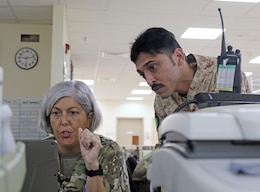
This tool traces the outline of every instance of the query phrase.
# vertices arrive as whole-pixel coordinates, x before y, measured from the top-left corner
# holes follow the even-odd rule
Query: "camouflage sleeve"
[[[138,181],[145,181],[147,180],[146,175],[146,173],[148,165],[150,165],[152,161],[152,156],[154,152],[153,150],[152,152],[150,152],[141,159],[138,163],[133,173],[133,180]]]
[[[126,165],[125,153],[124,152],[117,143],[107,138],[100,136],[101,142],[103,147],[101,149],[98,158],[99,163],[103,166],[103,181],[106,191],[111,192],[130,192],[129,178]],[[69,181],[64,181],[59,187],[59,192],[80,192],[84,191],[85,185],[86,183],[85,164],[82,158],[77,164],[74,169],[74,171]]]
[[[99,161],[103,168],[104,175],[103,176],[103,180],[106,191],[113,192],[130,192],[129,178],[127,170],[126,163],[125,155],[123,151],[117,143],[109,139],[102,136],[100,136],[102,145],[103,145],[102,149],[100,151],[99,157]]]
[[[241,92],[244,93],[251,93],[252,92],[250,88],[248,80],[244,72],[242,72],[242,77]]]
[[[133,173],[132,178],[137,189],[137,191],[144,192],[149,192],[150,187],[150,183],[146,176],[147,172],[148,164],[149,166],[152,162],[152,157],[156,150],[154,150],[146,155],[140,160],[135,169]]]

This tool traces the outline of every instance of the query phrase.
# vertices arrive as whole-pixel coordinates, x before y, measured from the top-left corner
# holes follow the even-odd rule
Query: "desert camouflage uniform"
[[[99,154],[98,159],[99,163],[103,166],[103,181],[105,188],[107,192],[130,192],[129,179],[126,165],[125,160],[125,154],[124,152],[117,143],[103,136],[99,135],[101,140],[102,147]],[[82,158],[80,158],[75,167],[71,177],[69,181],[64,181],[60,184],[59,188],[60,188],[59,192],[83,192],[86,182],[87,177],[85,173],[85,166],[84,162]]]
[[[146,171],[149,164],[150,164],[152,160],[152,156],[156,151],[157,150],[153,150],[153,151],[145,155],[137,165],[133,173],[132,178],[134,182],[136,189],[139,192],[149,192],[150,190],[149,181],[146,177]]]
[[[217,74],[217,58],[203,56],[197,55],[193,55],[196,59],[197,63],[197,69],[190,87],[186,97],[181,96],[176,92],[166,99],[162,99],[160,96],[156,95],[154,105],[155,112],[158,119],[158,126],[165,117],[174,112],[174,111],[179,105],[188,100],[192,100],[197,93],[204,92],[219,92],[216,88]],[[251,91],[245,74],[243,72],[242,76],[241,93],[250,93]],[[190,104],[183,108],[182,111],[193,111],[197,110],[196,104]]]
[[[186,96],[184,97],[175,92],[169,97],[163,100],[160,96],[156,95],[154,104],[154,108],[156,116],[156,123],[158,127],[163,119],[170,114],[174,112],[175,109],[185,101],[192,100],[197,93],[202,92],[218,92],[216,88],[217,74],[217,58],[197,55],[192,55],[195,57],[197,65],[197,69],[196,71],[188,92]],[[134,178],[133,179],[137,186],[141,186],[142,190],[139,191],[145,192],[149,184],[146,178],[146,171],[147,167],[151,162],[152,158],[150,154],[146,156],[139,162],[141,166],[137,166],[133,174]],[[244,93],[250,93],[251,91],[246,77],[244,73],[242,73],[242,77],[241,92]],[[186,106],[180,111],[194,111],[198,109],[195,104],[190,104]]]

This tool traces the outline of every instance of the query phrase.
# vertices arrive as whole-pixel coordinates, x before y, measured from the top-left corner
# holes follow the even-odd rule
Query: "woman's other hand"
[[[98,157],[100,149],[102,146],[99,136],[96,135],[92,133],[89,129],[85,128],[86,129],[79,128],[78,130],[78,134],[81,152],[81,153],[87,169],[90,170],[97,170],[99,167]]]

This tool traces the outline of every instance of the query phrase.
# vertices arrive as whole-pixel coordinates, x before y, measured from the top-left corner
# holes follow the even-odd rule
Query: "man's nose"
[[[152,86],[156,81],[153,75],[148,73],[146,74],[145,75],[145,79],[148,84],[148,85]]]

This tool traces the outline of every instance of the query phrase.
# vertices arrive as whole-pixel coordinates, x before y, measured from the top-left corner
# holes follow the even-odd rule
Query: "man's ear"
[[[175,63],[176,61],[178,65],[181,63],[185,63],[186,59],[186,55],[185,54],[181,48],[176,48],[174,51],[172,56],[174,57]]]

